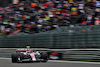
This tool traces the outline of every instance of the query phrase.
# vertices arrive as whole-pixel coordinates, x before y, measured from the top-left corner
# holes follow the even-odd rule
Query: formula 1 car
[[[12,63],[20,62],[27,61],[36,61],[47,62],[48,60],[48,56],[47,52],[34,51],[33,49],[17,49],[16,52],[12,53],[11,57],[12,61]]]

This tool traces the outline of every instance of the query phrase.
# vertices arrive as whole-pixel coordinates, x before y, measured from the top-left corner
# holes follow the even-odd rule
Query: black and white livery
[[[27,61],[36,61],[47,62],[48,60],[48,56],[47,52],[34,51],[33,49],[17,49],[16,52],[12,53],[11,57],[12,61],[12,63],[20,62]]]

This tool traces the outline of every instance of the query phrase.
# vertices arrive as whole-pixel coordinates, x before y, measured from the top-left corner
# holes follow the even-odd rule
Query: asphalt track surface
[[[27,62],[21,63],[13,63],[12,64],[11,59],[7,58],[6,59],[4,58],[0,58],[0,67],[100,67],[100,62],[83,62],[69,61],[62,61],[50,60],[46,63],[41,62],[37,62],[25,63]]]

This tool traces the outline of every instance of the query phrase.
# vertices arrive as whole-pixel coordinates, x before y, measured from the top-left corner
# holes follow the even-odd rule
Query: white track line
[[[0,58],[1,59],[8,59],[8,60],[12,58]]]
[[[69,63],[79,63],[90,64],[100,64],[100,62],[90,62],[78,61],[66,61],[54,60],[49,60],[49,62],[58,62],[62,63],[60,62]]]

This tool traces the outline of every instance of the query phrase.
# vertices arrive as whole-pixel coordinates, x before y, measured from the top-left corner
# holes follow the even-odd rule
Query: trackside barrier
[[[49,58],[52,59],[59,59],[57,58],[64,59],[95,59],[100,60],[100,49],[46,49],[42,48],[42,49],[37,48],[33,48],[34,50],[45,51],[49,53]],[[11,53],[12,55],[13,51],[14,53],[17,48],[0,48],[0,57],[11,57]],[[57,54],[54,54],[55,53]]]

